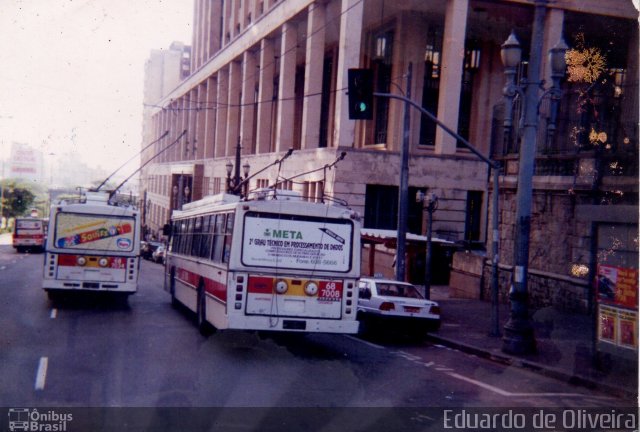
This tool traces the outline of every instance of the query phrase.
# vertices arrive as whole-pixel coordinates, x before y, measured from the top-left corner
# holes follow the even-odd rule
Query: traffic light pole
[[[498,270],[499,258],[498,251],[499,229],[498,212],[499,202],[498,198],[499,186],[499,177],[500,167],[499,163],[485,156],[464,138],[440,121],[436,116],[413,101],[409,97],[388,93],[382,93],[374,92],[372,96],[396,99],[401,100],[405,102],[407,109],[410,104],[417,109],[440,127],[446,132],[458,140],[463,146],[467,148],[479,158],[486,163],[493,172],[492,227],[492,267],[491,290],[492,307],[491,312],[491,327],[489,333],[492,336],[500,336],[499,326],[498,303],[499,292],[498,275]],[[400,268],[405,268],[404,245],[404,240],[402,243],[402,256],[400,253],[400,238],[398,238],[396,265],[396,278],[400,280],[398,277],[398,272]],[[408,136],[409,132],[408,124],[405,117],[405,126],[404,135],[407,142],[407,156],[408,154]],[[405,112],[405,116],[407,116],[408,109]],[[411,73],[411,69],[409,69],[409,77]],[[403,139],[403,151],[405,145]],[[404,272],[401,277],[404,278]],[[401,171],[405,168],[401,167]]]
[[[411,94],[410,92],[412,77],[412,63],[409,63],[408,67],[406,92],[404,114],[404,122],[403,139],[401,151],[401,161],[399,191],[398,208],[397,238],[396,245],[396,262],[395,272],[396,280],[401,281],[405,281],[406,275],[406,236],[408,220],[408,181],[409,167],[408,169],[409,153],[410,123],[410,107],[409,103]]]

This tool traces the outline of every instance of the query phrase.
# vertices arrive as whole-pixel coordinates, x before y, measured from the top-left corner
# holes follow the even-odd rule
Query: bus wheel
[[[170,285],[171,305],[173,308],[177,308],[179,304],[179,302],[175,295],[175,284],[176,286],[175,277],[175,268],[171,268],[170,279]]]
[[[204,336],[209,336],[214,332],[214,328],[207,322],[206,317],[206,300],[205,296],[204,287],[201,285],[198,290],[197,301],[197,326],[200,333]]]

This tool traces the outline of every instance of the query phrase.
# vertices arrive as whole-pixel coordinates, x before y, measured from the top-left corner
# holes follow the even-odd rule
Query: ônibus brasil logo
[[[62,432],[66,431],[69,424],[73,419],[72,413],[61,413],[54,410],[48,410],[44,412],[40,412],[36,409],[22,408],[12,408],[8,410],[8,425],[10,431],[53,431]]]

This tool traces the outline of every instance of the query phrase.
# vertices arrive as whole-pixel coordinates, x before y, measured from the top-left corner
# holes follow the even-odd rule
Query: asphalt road
[[[40,287],[43,259],[43,254],[17,254],[9,245],[0,245],[0,357],[0,407],[30,406],[85,407],[411,407],[616,407],[624,403],[608,395],[540,376],[519,368],[508,367],[440,346],[392,335],[366,340],[356,337],[324,334],[262,337],[255,333],[235,331],[218,332],[207,338],[197,332],[192,314],[185,310],[172,308],[168,294],[162,290],[162,266],[143,260],[138,292],[124,304],[93,296],[51,303]]]

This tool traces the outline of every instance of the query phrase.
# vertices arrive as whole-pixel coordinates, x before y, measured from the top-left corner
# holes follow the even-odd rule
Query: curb
[[[535,362],[514,357],[507,355],[497,354],[486,349],[477,347],[444,337],[432,334],[428,334],[426,339],[466,353],[475,355],[503,365],[520,367],[541,375],[583,387],[601,390],[621,398],[636,401],[639,395],[632,390],[595,380],[591,378],[576,374],[567,372],[560,369],[551,367]]]

